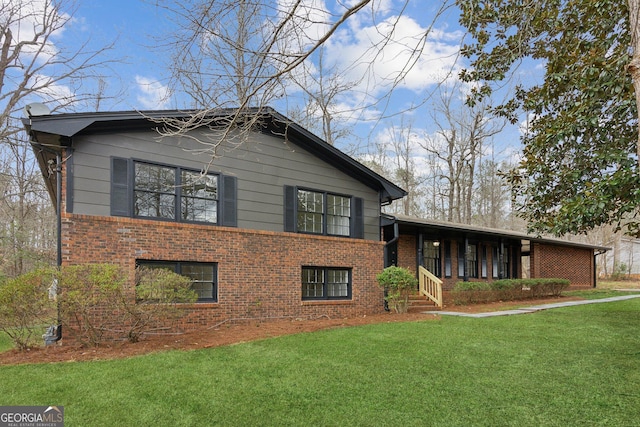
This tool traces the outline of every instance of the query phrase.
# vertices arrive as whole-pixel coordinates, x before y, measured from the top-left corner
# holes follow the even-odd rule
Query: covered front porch
[[[536,237],[513,231],[422,219],[401,215],[390,215],[383,218],[383,237],[386,243],[385,252],[385,266],[397,265],[415,272],[421,283],[421,293],[427,289],[433,289],[439,281],[442,288],[440,292],[451,290],[458,281],[490,281],[515,278],[561,278],[570,280],[572,287],[596,287],[596,268],[595,257],[609,248],[559,239]]]

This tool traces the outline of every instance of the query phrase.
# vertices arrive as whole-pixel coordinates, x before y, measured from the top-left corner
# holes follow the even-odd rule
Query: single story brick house
[[[491,280],[496,277],[521,277],[520,256],[529,252],[533,277],[566,276],[580,286],[594,286],[594,247],[531,238],[515,233],[383,215],[382,207],[405,196],[407,192],[272,109],[246,112],[260,115],[259,125],[241,145],[221,143],[214,161],[199,141],[210,139],[236,111],[219,111],[208,115],[209,125],[191,131],[187,136],[158,137],[158,118],[185,119],[191,114],[175,110],[49,114],[40,107],[23,121],[58,215],[58,264],[63,265],[86,263],[116,263],[129,274],[132,290],[136,266],[166,267],[191,278],[199,299],[189,306],[183,330],[235,319],[311,318],[319,316],[353,316],[383,312],[385,298],[374,277],[387,265],[397,264],[416,270],[418,265],[428,266],[444,279],[445,287],[463,277]],[[576,270],[560,267],[565,263]]]
[[[394,233],[398,237],[388,251],[387,263],[399,265],[414,271],[421,265],[443,281],[443,288],[448,291],[459,281],[491,281],[506,278],[562,278],[570,280],[572,288],[596,287],[596,256],[610,248],[559,239],[533,236],[520,232],[417,218],[404,215],[383,216],[383,231],[387,240],[391,240]]]

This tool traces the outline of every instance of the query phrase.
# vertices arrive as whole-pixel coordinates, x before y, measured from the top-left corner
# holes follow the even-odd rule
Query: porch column
[[[465,282],[469,280],[468,271],[468,263],[469,241],[468,236],[465,236],[464,243],[465,247],[464,248],[463,267],[463,271],[464,275],[463,279]]]

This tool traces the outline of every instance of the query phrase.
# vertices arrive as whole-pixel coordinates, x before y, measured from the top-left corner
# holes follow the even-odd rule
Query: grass
[[[13,348],[13,343],[12,341],[6,333],[0,331],[0,352]]]
[[[568,296],[574,296],[589,299],[598,299],[625,295],[629,295],[631,291],[636,292],[640,292],[640,281],[628,279],[630,280],[622,280],[618,281],[608,280],[598,280],[596,289],[592,289],[572,291],[567,291],[563,292],[563,295]]]
[[[212,349],[186,352],[173,351],[123,360],[0,367],[0,405],[64,405],[66,426],[158,425],[285,426],[531,426],[636,425],[640,414],[640,299],[619,302],[566,308],[525,315],[477,319],[451,317],[415,323],[389,323],[295,335]]]
[[[597,280],[597,289],[636,289],[640,292],[640,280],[629,278],[631,279],[625,280],[620,280],[616,281],[612,280]]]

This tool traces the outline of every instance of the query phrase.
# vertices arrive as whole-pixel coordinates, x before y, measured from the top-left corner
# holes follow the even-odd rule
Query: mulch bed
[[[334,319],[323,317],[312,320],[287,320],[228,322],[211,329],[205,329],[178,335],[169,335],[149,336],[137,343],[119,342],[94,348],[88,348],[63,340],[58,344],[22,351],[10,350],[0,353],[0,365],[9,365],[31,363],[45,363],[102,360],[123,358],[168,350],[190,350],[222,346],[291,334],[337,328],[388,322],[403,322],[432,320],[439,319],[438,315],[411,312],[406,314],[388,313],[338,319]],[[579,298],[560,297],[526,301],[501,302],[464,306],[444,306],[445,310],[472,313],[503,310],[518,306],[543,304],[553,302],[575,300]]]

